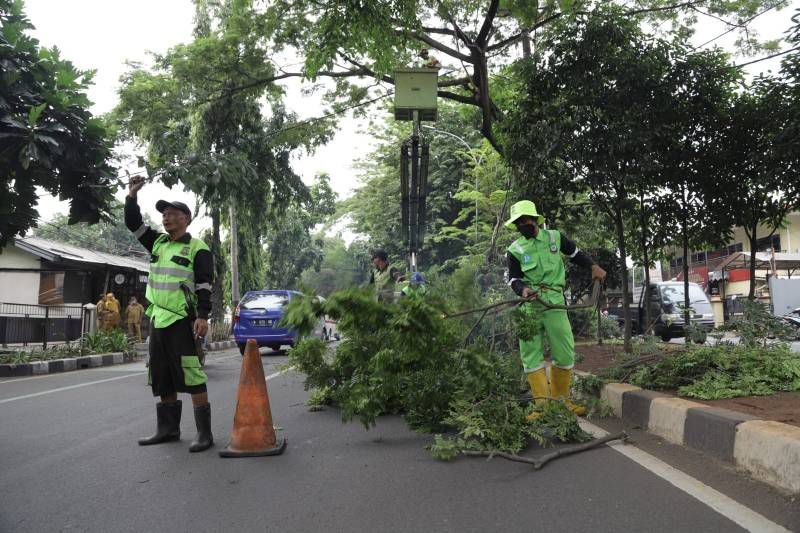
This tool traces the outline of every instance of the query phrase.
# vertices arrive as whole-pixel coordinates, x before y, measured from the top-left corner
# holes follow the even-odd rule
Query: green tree
[[[125,75],[115,115],[123,132],[146,146],[145,164],[150,174],[170,186],[180,183],[197,194],[208,208],[212,222],[211,248],[217,259],[222,258],[220,230],[235,210],[238,226],[237,237],[242,240],[237,253],[240,266],[240,283],[248,287],[262,279],[266,271],[260,251],[266,223],[264,214],[270,211],[278,213],[294,199],[307,200],[309,192],[289,165],[290,154],[300,148],[309,149],[327,139],[329,123],[319,122],[308,128],[297,128],[294,116],[286,112],[281,103],[281,90],[273,84],[258,84],[242,88],[249,80],[263,78],[275,71],[270,59],[272,52],[262,35],[266,30],[251,1],[227,0],[220,2],[197,2],[195,38],[191,43],[176,46],[163,56],[155,55],[152,69],[136,65]],[[221,313],[226,266],[219,261],[215,263],[214,314]]]
[[[317,177],[311,186],[308,200],[294,202],[270,224],[265,235],[266,272],[264,281],[267,288],[295,288],[304,270],[311,269],[318,272],[322,261],[324,241],[321,236],[312,234],[312,230],[316,225],[324,223],[335,211],[336,195],[330,186],[330,179],[325,173]]]
[[[521,46],[523,56],[529,56],[531,48],[541,49],[541,41],[555,23],[571,25],[574,32],[580,16],[602,6],[616,7],[626,21],[656,28],[666,26],[679,35],[689,35],[699,17],[725,20],[735,32],[746,37],[740,44],[747,51],[756,51],[759,44],[749,23],[765,8],[786,6],[787,0],[708,0],[701,2],[675,2],[668,0],[538,0],[472,0],[467,2],[452,0],[376,0],[369,2],[343,2],[339,0],[275,0],[261,15],[277,50],[290,49],[304,59],[304,68],[295,70],[285,69],[245,83],[241,87],[293,77],[315,79],[329,77],[337,81],[330,94],[340,101],[363,101],[375,91],[348,83],[348,79],[365,78],[384,87],[395,83],[391,73],[395,67],[417,63],[420,47],[430,48],[448,70],[439,78],[438,97],[474,107],[479,113],[478,131],[499,151],[503,152],[503,141],[495,135],[494,126],[509,109],[498,106],[494,89],[495,75],[514,59],[516,46]]]
[[[302,285],[312,288],[317,293],[326,297],[335,291],[361,285],[367,281],[369,269],[368,258],[369,251],[362,244],[357,241],[347,246],[342,237],[338,235],[333,237],[322,237],[322,259],[318,270],[311,268],[306,269],[302,275]]]
[[[792,101],[785,96],[787,87],[771,76],[759,76],[743,91],[738,94],[733,104],[726,127],[717,147],[722,157],[722,162],[718,168],[720,175],[719,179],[727,185],[719,191],[730,210],[732,219],[736,225],[743,227],[750,246],[750,276],[749,299],[755,298],[755,253],[758,248],[758,229],[762,224],[770,229],[768,237],[781,227],[787,214],[800,206],[800,175],[798,171],[798,151],[787,148],[786,134],[792,127]]]
[[[649,218],[645,200],[654,205],[654,213],[674,213],[680,229],[673,234],[686,241],[697,227],[698,242],[708,242],[724,235],[726,224],[724,209],[712,202],[716,186],[705,173],[718,158],[710,149],[715,133],[720,130],[718,99],[723,105],[736,75],[719,52],[691,53],[680,45],[648,37],[635,22],[618,12],[605,11],[579,18],[578,30],[567,24],[542,48],[548,52],[535,55],[532,61],[520,70],[527,83],[525,96],[509,123],[509,155],[516,164],[535,169],[548,166],[554,161],[570,170],[574,185],[584,188],[593,204],[607,216],[613,228],[619,257],[627,257],[631,242],[653,242],[642,231],[653,224],[677,225]],[[627,267],[621,260],[626,349],[630,349],[631,324]],[[641,224],[642,230],[630,232]],[[557,175],[559,185],[564,179]]]
[[[115,171],[110,163],[113,137],[104,123],[89,112],[90,104],[85,92],[92,82],[93,72],[77,70],[72,63],[62,58],[57,47],[44,48],[28,34],[33,27],[25,15],[22,1],[0,0],[0,251],[13,236],[23,235],[35,225],[39,216],[37,186],[70,203],[68,222],[72,224],[79,222],[95,223],[110,218],[109,206],[113,196]]]
[[[673,243],[681,248],[683,253],[684,301],[684,324],[689,324],[691,314],[688,285],[689,250],[720,246],[726,242],[732,228],[729,206],[722,191],[731,187],[731,183],[713,170],[726,162],[725,155],[716,148],[726,126],[726,117],[740,74],[729,65],[727,57],[720,51],[688,53],[680,52],[674,61],[666,82],[672,91],[671,106],[663,111],[659,121],[663,126],[661,140],[655,155],[662,162],[659,177],[662,181],[655,207],[654,222],[662,228],[671,228],[671,232],[665,236],[664,243]]]

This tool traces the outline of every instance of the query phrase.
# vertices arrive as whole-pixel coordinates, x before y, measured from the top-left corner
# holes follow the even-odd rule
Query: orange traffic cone
[[[277,455],[285,451],[286,441],[282,436],[279,440],[274,429],[264,371],[256,340],[249,339],[246,346],[237,395],[237,402],[230,442],[227,447],[219,452],[220,457],[245,457]]]

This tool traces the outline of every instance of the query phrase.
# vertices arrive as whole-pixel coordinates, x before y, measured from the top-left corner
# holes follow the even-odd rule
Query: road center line
[[[787,529],[739,503],[709,486],[640,449],[632,445],[615,441],[608,446],[701,502],[748,531],[761,533],[765,532],[790,533]],[[607,431],[584,420],[580,420],[580,426],[597,438],[608,435]]]
[[[92,385],[123,379],[134,376],[139,376],[145,373],[143,372],[137,372],[135,373],[99,380],[68,386],[30,394],[13,397],[0,400],[0,404],[2,404],[14,401],[36,397],[53,393],[65,391]],[[293,369],[293,367],[289,367],[269,375],[264,379],[267,381],[279,376]]]
[[[285,368],[268,376],[266,376],[265,381],[269,381],[269,380],[279,376],[294,369],[294,366],[290,366],[292,367]]]
[[[146,372],[137,372],[131,374],[83,383],[39,392],[25,395],[8,398],[0,400],[0,404],[2,404],[14,401],[36,397],[53,393],[60,392],[92,385],[124,379],[134,376],[140,376]]]

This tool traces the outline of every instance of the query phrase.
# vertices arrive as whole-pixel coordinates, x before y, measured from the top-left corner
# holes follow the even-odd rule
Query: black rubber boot
[[[182,403],[180,400],[174,403],[160,403],[156,404],[157,418],[157,430],[155,434],[147,438],[139,439],[138,445],[152,445],[172,441],[179,440],[180,436],[180,424],[182,409]]]
[[[198,452],[203,451],[209,448],[213,445],[213,436],[211,431],[210,412],[210,403],[203,406],[195,406],[194,411],[195,421],[197,429],[197,434],[190,446],[189,452]]]

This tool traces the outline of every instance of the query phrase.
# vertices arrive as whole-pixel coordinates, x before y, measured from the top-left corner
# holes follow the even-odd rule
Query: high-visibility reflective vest
[[[541,229],[535,238],[528,239],[521,237],[512,243],[507,249],[519,262],[524,276],[523,280],[528,287],[540,293],[540,298],[552,304],[564,304],[563,291],[565,287],[565,272],[564,265],[560,252],[561,237],[559,231]]]
[[[427,286],[423,284],[413,285],[409,282],[405,282],[401,290],[402,294],[407,297],[422,298],[426,295],[428,291]]]
[[[189,315],[186,296],[182,284],[189,289],[192,305],[197,305],[195,290],[204,288],[210,290],[212,286],[195,286],[194,273],[194,258],[199,250],[209,250],[208,246],[201,240],[193,238],[188,242],[172,241],[167,234],[161,234],[153,244],[148,284],[146,290],[146,298],[151,303],[146,312],[156,328],[164,328]]]
[[[374,288],[377,301],[385,303],[391,303],[394,301],[395,281],[391,274],[392,269],[392,265],[387,265],[383,271],[376,269],[373,272],[373,276]]]

